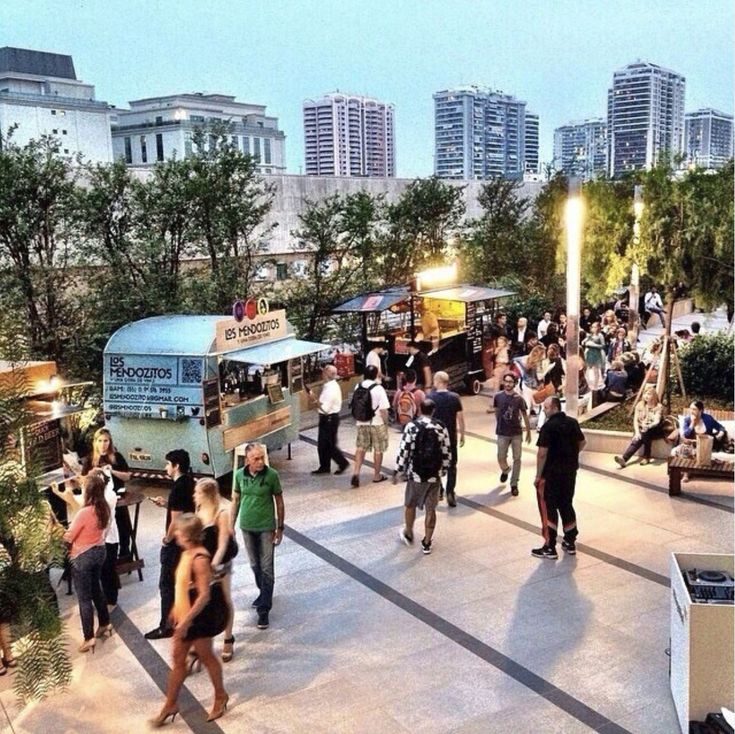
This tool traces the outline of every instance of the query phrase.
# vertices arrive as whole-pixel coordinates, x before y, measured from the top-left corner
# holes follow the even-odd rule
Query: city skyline
[[[439,90],[469,84],[487,86],[525,100],[540,119],[540,163],[552,160],[554,129],[573,119],[605,116],[606,94],[615,70],[640,58],[673,70],[687,78],[686,112],[711,107],[732,114],[732,5],[724,2],[710,2],[706,14],[684,2],[615,3],[615,7],[596,6],[592,15],[589,2],[559,0],[554,3],[528,2],[522,8],[499,2],[454,2],[451,7],[413,2],[397,5],[378,1],[367,8],[355,3],[350,13],[335,12],[346,4],[325,1],[317,14],[309,3],[275,1],[266,7],[233,7],[214,3],[206,14],[199,13],[195,2],[186,6],[163,0],[152,9],[147,3],[113,1],[103,4],[68,3],[60,16],[50,2],[23,3],[11,0],[0,9],[0,44],[72,55],[79,79],[96,86],[97,97],[125,109],[129,100],[199,91],[231,95],[250,104],[266,105],[286,135],[287,171],[299,174],[304,162],[302,102],[335,91],[371,96],[395,105],[398,177],[427,176],[433,172],[433,94]]]

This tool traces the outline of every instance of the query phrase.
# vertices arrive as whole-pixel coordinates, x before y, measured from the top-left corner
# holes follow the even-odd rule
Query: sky
[[[606,115],[606,94],[615,70],[640,58],[674,70],[686,76],[686,111],[708,106],[733,113],[733,0],[342,0],[0,0],[0,45],[71,54],[78,78],[96,85],[97,98],[123,108],[132,99],[186,92],[235,94],[237,100],[266,105],[286,135],[287,171],[298,174],[303,164],[302,100],[337,90],[373,96],[396,106],[397,175],[401,177],[427,176],[433,172],[433,92],[459,85],[478,84],[514,95],[540,116],[541,161],[549,161],[553,154],[553,129],[571,120]]]

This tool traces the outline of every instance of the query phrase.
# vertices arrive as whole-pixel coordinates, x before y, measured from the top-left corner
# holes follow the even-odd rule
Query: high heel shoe
[[[214,721],[222,716],[227,709],[227,705],[230,697],[226,694],[221,700],[216,699],[207,719],[208,722]]]
[[[85,641],[79,648],[79,652],[84,653],[90,651],[93,653],[95,652],[96,638],[92,638]]]
[[[109,639],[113,635],[113,631],[112,623],[104,626],[100,626],[96,632],[95,637],[98,638]]]
[[[233,648],[235,641],[235,636],[230,637],[225,639],[223,648],[221,658],[223,662],[230,662],[233,657]]]
[[[18,661],[14,658],[9,659],[4,657],[2,659],[2,665],[9,669],[18,667]]]
[[[161,711],[158,716],[149,720],[149,723],[152,728],[159,728],[165,725],[170,717],[172,724],[174,721],[179,712],[178,706],[172,709],[168,709],[164,707]]]

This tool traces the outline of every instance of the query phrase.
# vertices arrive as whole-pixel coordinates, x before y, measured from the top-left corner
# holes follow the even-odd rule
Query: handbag
[[[231,532],[229,535],[228,544],[221,563],[225,564],[233,560],[237,555],[239,551],[239,547],[234,535],[235,534]]]
[[[550,397],[556,393],[556,389],[552,383],[549,383],[532,393],[532,397],[534,404],[539,405],[543,403],[548,397]]]

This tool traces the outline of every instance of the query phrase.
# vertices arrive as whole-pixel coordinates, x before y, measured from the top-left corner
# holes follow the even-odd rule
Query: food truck
[[[22,398],[25,415],[22,428],[17,435],[7,437],[17,454],[17,461],[25,475],[33,477],[41,488],[48,488],[52,482],[62,483],[64,479],[64,453],[72,448],[68,443],[73,431],[74,417],[83,411],[83,392],[92,382],[72,382],[60,377],[55,361],[32,361],[10,362],[0,361],[0,386],[4,393]]]
[[[457,264],[418,273],[411,284],[363,294],[345,301],[332,309],[335,314],[360,314],[362,318],[361,341],[364,354],[379,345],[387,350],[384,368],[389,388],[398,388],[409,356],[408,343],[418,341],[427,354],[433,372],[441,370],[448,372],[451,387],[478,394],[484,380],[490,377],[483,366],[483,349],[492,348],[484,337],[502,301],[514,295],[513,291],[472,284],[457,284]]]
[[[222,477],[232,471],[236,447],[257,440],[272,450],[288,444],[298,436],[300,411],[298,393],[303,390],[302,357],[328,349],[329,345],[297,339],[283,309],[270,312],[264,299],[235,304],[232,317],[209,315],[175,315],[151,317],[124,326],[111,336],[104,351],[104,415],[115,444],[136,476],[149,477],[161,476],[165,468],[165,454],[178,447],[189,451],[194,475]]]

